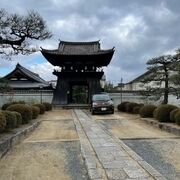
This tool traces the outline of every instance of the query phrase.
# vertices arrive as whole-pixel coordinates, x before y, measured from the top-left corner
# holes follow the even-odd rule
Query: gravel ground
[[[133,150],[158,171],[165,176],[170,180],[180,180],[180,141],[179,137],[167,132],[163,131],[148,124],[141,120],[138,115],[133,115],[125,113],[116,113],[113,115],[101,115],[93,116],[102,127],[113,135],[120,139]]]
[[[80,143],[71,114],[71,111],[65,110],[55,110],[51,112],[46,112],[46,114],[39,117],[42,121],[40,125],[36,128],[34,132],[17,146],[13,147],[14,148],[0,160],[0,180],[87,180],[88,177],[84,162],[81,155]]]
[[[179,180],[180,178],[180,143],[179,139],[156,139],[151,140],[123,140],[123,142],[131,148],[146,161],[167,178],[167,179],[172,180]]]
[[[24,143],[17,146],[2,159],[0,163],[0,170],[1,174],[0,176],[0,180],[60,180],[58,179],[67,180],[83,180],[87,179],[86,170],[84,167],[83,161],[80,154],[80,147],[79,142],[51,142],[41,143]]]

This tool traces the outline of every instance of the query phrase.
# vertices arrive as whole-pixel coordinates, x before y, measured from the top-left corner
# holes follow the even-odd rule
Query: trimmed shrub
[[[176,114],[180,109],[177,108],[177,109],[172,110],[170,113],[170,122],[176,123],[175,122],[175,116]]]
[[[1,109],[4,110],[6,110],[10,105],[15,104],[25,104],[25,102],[23,101],[12,101],[14,102],[4,104]]]
[[[163,105],[161,105],[158,107],[157,108],[156,116],[155,116],[158,121],[163,122],[170,122],[170,113],[172,110],[177,109],[177,107],[173,105],[165,104]]]
[[[175,115],[175,121],[177,125],[180,125],[180,109]]]
[[[20,113],[15,111],[12,111],[12,114],[13,112],[16,116],[17,120],[17,126],[21,125],[22,123],[22,117]]]
[[[0,132],[3,132],[5,130],[6,126],[6,119],[5,115],[1,112],[0,113]]]
[[[12,104],[10,103],[6,103],[4,104],[3,104],[1,109],[4,110],[5,110]]]
[[[139,106],[135,106],[133,109],[133,114],[139,114],[139,112],[143,105],[137,105]]]
[[[50,103],[46,102],[43,103],[43,104],[45,107],[45,111],[51,111],[52,109],[52,105]]]
[[[157,107],[153,112],[153,118],[156,118],[157,112]]]
[[[16,116],[13,112],[5,110],[6,111],[2,111],[3,115],[4,114],[6,118],[6,129],[12,129],[17,127],[17,120]]]
[[[42,104],[35,104],[32,106],[36,106],[40,108],[40,114],[44,114],[45,112],[45,106]]]
[[[149,117],[153,117],[153,113],[154,111],[157,107],[154,105],[146,105],[142,107],[141,108],[139,112],[140,116],[144,118]]]
[[[129,103],[127,103],[126,106],[126,112],[132,113],[133,112],[133,108],[137,106],[138,106],[138,104],[133,102]]]
[[[25,104],[14,104],[10,106],[6,109],[10,111],[15,111],[20,113],[22,117],[22,123],[25,124],[29,122],[32,118],[32,110],[30,106]]]
[[[40,108],[37,106],[32,106],[32,114],[33,112],[32,118],[35,119],[37,118],[40,113]]]
[[[126,104],[130,102],[123,102],[117,106],[118,111],[126,112]]]

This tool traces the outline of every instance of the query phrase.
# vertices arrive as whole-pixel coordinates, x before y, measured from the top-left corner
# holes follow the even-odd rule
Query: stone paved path
[[[115,179],[119,180],[124,179],[137,179],[135,180],[144,179],[166,179],[141,158],[136,154],[121,141],[112,136],[105,131],[89,116],[85,112],[81,110],[74,110],[74,119],[76,126],[77,131],[80,138],[81,146],[83,154],[88,170],[89,175],[91,179]]]

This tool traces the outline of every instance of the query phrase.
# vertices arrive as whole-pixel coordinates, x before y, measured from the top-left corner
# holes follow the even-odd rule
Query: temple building
[[[87,104],[91,102],[91,98],[93,94],[100,93],[102,90],[100,85],[100,81],[104,73],[102,67],[107,66],[110,62],[114,53],[114,48],[106,50],[102,50],[100,46],[100,41],[86,42],[74,42],[60,41],[58,49],[52,50],[42,49],[41,51],[43,55],[51,64],[55,66],[59,66],[59,70],[54,70],[53,74],[57,76],[57,83],[52,102],[52,104],[57,105],[65,105],[74,103],[79,104]]]
[[[40,89],[47,90],[52,90],[52,86],[48,82],[44,80],[37,74],[29,70],[22,66],[18,63],[13,71],[8,74],[1,79],[3,79],[7,81],[9,87],[13,89],[14,90],[36,90]]]

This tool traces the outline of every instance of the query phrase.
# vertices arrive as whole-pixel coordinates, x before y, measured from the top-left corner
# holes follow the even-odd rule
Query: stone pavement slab
[[[142,166],[143,160],[131,150],[125,146],[123,142],[110,135],[89,116],[82,110],[74,110],[76,117],[75,122],[80,139],[81,145],[82,150],[84,150],[84,156],[88,170],[91,174],[93,162],[89,163],[88,162],[92,154],[97,163],[100,165],[100,169],[105,173],[104,179],[143,179],[164,179],[164,177],[153,168],[149,164],[152,172],[148,172],[150,168],[146,168],[146,166]],[[89,176],[93,179],[103,179],[103,175],[102,177],[101,174],[97,174],[96,169],[92,169],[95,171],[94,176]],[[91,153],[87,151],[86,146],[88,143],[88,149],[91,149]],[[131,157],[131,152],[133,153]]]

